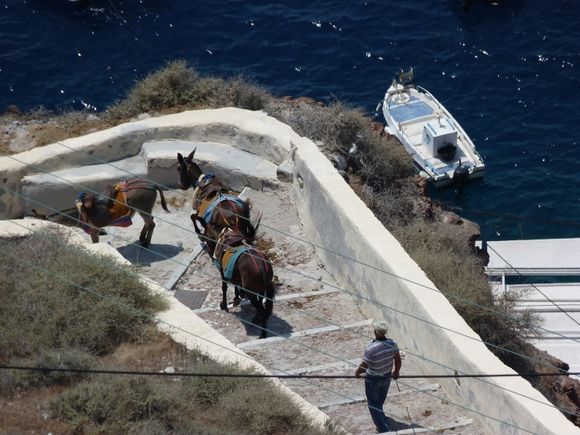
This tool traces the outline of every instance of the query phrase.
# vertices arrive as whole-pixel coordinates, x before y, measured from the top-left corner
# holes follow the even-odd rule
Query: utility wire
[[[522,354],[501,347],[490,343],[482,342],[484,343],[521,357],[562,371],[562,373],[566,373],[565,371],[554,365],[549,363],[540,361]],[[369,339],[367,336],[347,329],[322,317],[310,313],[305,310],[299,310],[302,314],[327,322],[352,335],[359,335],[364,338]],[[386,305],[368,299],[374,303],[379,304],[384,307],[400,313],[439,328],[446,329],[435,323],[431,322],[425,320],[407,313],[402,312]],[[457,370],[413,352],[406,351],[411,355],[423,360],[427,361],[448,369],[455,371]],[[516,391],[500,386],[494,384],[490,384],[496,387],[502,389],[549,406],[555,406],[529,397]],[[281,336],[281,335],[271,330],[253,324],[242,319],[239,319],[243,322],[276,335]],[[157,253],[147,248],[142,248],[148,251],[184,266],[189,266],[185,264],[169,258]],[[358,297],[355,293],[331,284],[328,285],[336,288],[354,297]],[[477,341],[481,341],[474,338],[449,329],[449,331],[468,337]],[[248,289],[244,289],[249,293],[256,294],[256,293]],[[129,239],[124,239],[120,236],[115,237],[125,241]],[[207,273],[202,271],[206,276],[212,276]],[[567,412],[567,410],[561,409],[561,412]],[[38,201],[32,200],[34,202]]]
[[[301,242],[326,251],[335,255],[340,256],[356,263],[375,270],[406,282],[423,287],[430,290],[442,293],[439,289],[433,288],[425,285],[373,266],[327,248],[322,246],[300,238],[270,226],[264,223],[261,223],[262,226],[287,237],[293,238]],[[498,311],[488,307],[484,307],[469,300],[451,294],[447,295],[443,294],[447,298],[453,298],[472,305],[480,309],[484,309],[495,314],[511,317],[507,314]],[[90,155],[89,158],[95,161],[112,167],[133,176],[138,177],[137,175],[123,168],[99,158]],[[579,327],[580,324],[565,311],[553,301],[546,296],[546,299],[556,306],[560,310],[576,323]],[[139,177],[153,184],[168,190],[172,189],[168,186],[157,182],[151,179]],[[60,145],[72,151],[79,151],[74,148],[67,145],[61,142],[55,142]],[[245,217],[234,212],[231,213],[238,217],[244,219]],[[580,340],[566,337],[580,344]],[[207,240],[212,240],[205,235],[199,235]],[[313,279],[315,278],[304,275],[309,278]],[[546,331],[553,334],[553,331]],[[187,195],[184,190],[183,195]],[[184,229],[183,227],[177,226],[179,228]]]
[[[360,295],[354,292],[331,283],[323,282],[327,286],[334,288],[353,297],[362,299],[373,304],[425,323],[472,340],[480,342],[490,347],[496,348],[519,357],[560,370],[565,374],[565,371],[552,364],[538,360],[528,356],[494,344],[482,340],[440,325],[402,311],[382,303]],[[182,266],[189,267],[189,265],[158,253],[149,248],[141,247],[144,250]],[[57,211],[57,214],[63,214],[47,205],[4,187],[2,188],[9,191],[20,197],[27,198],[31,201],[51,210]],[[453,370],[453,368],[447,367],[437,362],[411,352],[407,352],[410,354],[431,362]],[[552,334],[561,336],[563,338],[568,339],[570,338],[555,331],[551,331],[540,327],[538,328]],[[130,240],[117,235],[114,238],[125,241]],[[252,294],[259,295],[251,290],[240,287],[247,292]],[[299,274],[313,280],[315,279],[304,274],[297,272]],[[269,298],[262,296],[263,298],[275,302],[275,298]],[[310,316],[316,316],[303,310],[299,310]],[[214,277],[206,272],[199,271],[205,275]],[[96,226],[89,224],[90,227],[97,228]],[[325,320],[323,317],[318,320]],[[341,327],[340,325],[333,324],[336,326]],[[222,281],[227,283],[226,279]],[[214,240],[207,237],[206,239]],[[262,328],[256,325],[257,328]]]
[[[214,342],[210,340],[166,322],[155,318],[152,314],[148,313],[126,304],[122,303],[117,300],[97,292],[93,289],[83,286],[66,278],[60,277],[55,273],[22,259],[18,259],[12,255],[8,254],[8,256],[14,259],[27,264],[32,268],[41,270],[48,275],[63,281],[104,300],[108,300],[137,314],[145,317],[155,322],[161,323],[213,344],[241,356],[244,356],[253,361],[255,361],[253,358],[245,354],[236,352],[229,348]],[[453,402],[446,398],[445,400],[449,403],[466,410],[483,416],[526,432],[535,433],[508,422],[467,407],[463,405]],[[343,394],[321,386],[318,388],[324,388],[328,391],[344,397],[352,401],[353,399]],[[440,400],[444,399],[427,391],[416,390]],[[279,370],[275,367],[271,367],[286,374],[289,374],[284,370]],[[340,360],[340,358],[335,356],[334,358]],[[304,382],[308,382],[305,378]]]
[[[271,333],[275,335],[308,348],[317,352],[325,354],[333,359],[337,359],[350,365],[350,362],[331,354],[325,352],[301,342],[285,336],[267,328],[263,328],[250,322],[240,318],[240,321]],[[556,408],[565,413],[573,413],[565,409],[562,409],[549,403],[543,402],[520,393],[495,384],[489,384],[495,387],[502,389],[521,396],[530,400],[535,401],[544,405]],[[336,325],[341,329],[353,335],[358,335],[364,338],[369,338],[361,334],[348,330],[340,325],[337,325],[321,317],[311,314],[304,310],[298,310],[302,313],[307,315],[327,322]],[[457,372],[457,370],[435,361],[431,360],[420,355],[409,352],[408,353],[426,361],[428,361],[443,367]],[[421,391],[410,385],[405,385],[418,391],[432,396],[438,398],[437,396],[427,392]],[[245,289],[247,292],[254,293],[252,290]],[[25,228],[25,227],[15,222],[14,223]],[[352,294],[346,290],[342,290],[350,294]],[[489,383],[489,382],[481,380],[481,382]],[[115,237],[120,238],[120,235]],[[209,276],[209,274],[205,273],[204,274]],[[558,369],[557,367],[553,366],[553,367]],[[567,374],[564,371],[563,374]]]
[[[397,275],[339,253],[324,247],[302,239],[293,235],[261,223],[259,224],[274,231],[297,240],[303,243],[319,248],[356,263],[367,267],[395,278],[441,294],[448,299],[454,299],[505,318],[510,319],[514,317],[488,307],[482,306],[468,299],[450,293],[446,295],[440,290]],[[408,315],[417,319],[477,341],[481,341],[487,345],[516,355],[523,356],[508,349],[492,344],[444,327],[396,310],[381,303],[359,295],[355,295],[356,297],[381,306],[388,308],[401,314]],[[101,195],[101,193],[79,183],[72,182],[53,173],[41,170],[45,174],[50,175],[71,185],[79,186],[90,192]],[[171,222],[163,218],[145,212],[144,214],[160,220],[185,231],[191,234],[197,235],[196,232]],[[280,267],[291,272],[305,277],[314,281],[319,280],[302,272],[285,267]],[[575,341],[580,344],[580,340],[570,337],[565,336],[557,332],[548,330],[542,327],[538,327],[538,329]],[[17,161],[22,164],[39,168],[39,166],[26,163],[12,156],[5,156]],[[353,295],[353,293],[329,283],[323,281],[323,284],[333,287]],[[105,196],[117,203],[121,203],[114,198]],[[150,180],[144,179],[162,187],[166,187]],[[24,198],[28,197],[13,191],[12,192]],[[134,207],[129,207],[131,210],[142,212]],[[57,210],[50,207],[48,207],[53,210]],[[271,261],[267,260],[271,265]]]
[[[365,376],[345,375],[312,375],[290,374],[250,374],[244,373],[240,374],[224,373],[172,372],[133,371],[127,370],[87,369],[80,369],[56,367],[40,367],[0,364],[0,369],[11,370],[21,370],[47,372],[64,372],[94,374],[133,375],[153,376],[186,377],[236,378],[269,378],[292,379],[385,379],[393,378],[390,376],[366,375]],[[502,374],[468,374],[446,375],[441,374],[435,375],[401,375],[396,379],[446,379],[469,378],[493,378],[527,376],[528,377],[549,377],[566,376],[566,374],[558,373],[533,373],[521,375],[514,373],[504,373]],[[580,375],[580,372],[572,372],[568,375]]]
[[[508,349],[505,349],[500,346],[494,345],[490,343],[482,342],[490,346],[491,346],[528,359],[534,360],[534,359],[524,355],[512,351]],[[293,237],[298,240],[303,242],[315,246],[319,246],[309,242],[288,234],[282,231],[277,230],[274,228],[272,228],[273,231],[277,231],[283,234]],[[188,232],[193,233],[192,231],[173,223],[161,218],[158,218],[162,221],[164,221],[171,225],[175,226]],[[414,316],[399,311],[401,314],[408,315],[417,319],[418,320],[426,322],[429,324],[446,329],[432,322],[428,322],[423,319],[418,318]],[[55,177],[61,179],[67,183],[72,184],[80,184],[78,183],[74,183],[67,180],[52,173],[43,172],[47,174]],[[324,283],[330,286],[336,287],[336,288],[353,296],[359,296],[353,294],[353,293],[339,287],[333,285],[329,283]],[[392,310],[397,311],[393,308],[384,305],[366,298],[362,297],[362,299],[366,299],[372,303],[381,305]],[[150,180],[144,179],[143,177],[139,177],[146,181],[150,181],[153,185],[159,185],[166,188],[168,187]],[[124,171],[130,174],[131,173],[110,163],[106,162],[104,163],[111,166]],[[405,280],[405,278],[397,277],[396,275],[377,269],[378,270],[383,272],[394,276],[400,279]],[[456,333],[474,339],[466,335],[453,330],[449,330],[450,332],[454,332]],[[294,271],[292,272],[298,273],[310,279],[315,279],[304,274]],[[366,265],[360,262],[355,259],[351,259],[350,257],[345,257],[360,264]],[[553,334],[560,335],[566,338],[569,338],[558,333],[551,331],[547,331]],[[71,148],[59,142],[59,144],[74,151],[74,148]],[[499,312],[496,314],[501,314],[509,318],[510,316]],[[86,189],[93,192],[98,194],[100,193],[91,189]],[[413,354],[420,358],[429,360],[421,356]],[[338,255],[342,255],[337,253],[336,253],[325,248],[323,248]],[[27,164],[17,159],[14,159],[23,164]],[[430,361],[436,364],[441,365],[441,364],[434,361]],[[110,197],[108,197],[116,202],[120,202]],[[155,217],[152,214],[146,213],[145,214]],[[339,325],[335,325],[342,329],[345,329]],[[479,306],[480,308],[484,308],[490,310],[486,307]],[[261,329],[265,329],[255,325],[253,325]],[[438,292],[441,292],[436,289],[432,289]],[[554,368],[559,369],[559,368],[552,365]],[[255,292],[249,291],[250,294]],[[516,394],[520,394],[521,393],[513,392]],[[489,311],[495,312],[495,310],[491,310]],[[81,185],[81,187],[87,187],[82,185]],[[541,363],[543,362],[537,361],[535,361]],[[7,157],[12,157],[11,155]],[[34,166],[33,164],[29,166]],[[151,252],[155,252],[150,250],[149,250]],[[269,226],[263,225],[267,227]],[[575,339],[570,338],[573,340]],[[480,340],[475,339],[478,341]],[[134,175],[136,174],[131,174]],[[542,329],[544,328],[539,328]],[[269,331],[272,332],[274,331]],[[544,402],[539,402],[542,403]]]
[[[50,276],[73,286],[82,291],[86,292],[103,300],[107,300],[140,316],[142,316],[156,323],[160,323],[219,347],[235,354],[241,356],[250,360],[255,361],[252,357],[244,353],[237,352],[234,350],[197,334],[156,318],[150,313],[143,311],[124,303],[119,302],[118,299],[112,298],[95,291],[95,290],[77,283],[66,278],[60,277],[55,273],[40,266],[37,266],[25,260],[19,259],[12,255],[7,255],[13,259],[22,262],[26,264],[33,269],[37,269]],[[317,388],[321,388],[329,392],[352,401],[355,399],[344,394],[323,386],[317,385],[305,379],[303,381]],[[289,374],[286,370],[279,369],[272,365],[269,367],[277,371]],[[438,399],[442,398],[417,389],[420,392],[429,394]],[[455,405],[470,410],[460,404]],[[498,421],[510,425],[510,423],[499,420]],[[485,415],[474,410],[477,414]],[[394,414],[384,413],[394,416]],[[489,418],[495,419],[493,416]]]

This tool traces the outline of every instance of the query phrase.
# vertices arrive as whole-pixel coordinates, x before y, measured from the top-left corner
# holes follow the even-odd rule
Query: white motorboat
[[[399,81],[395,80],[386,92],[382,105],[384,115],[387,125],[385,131],[396,136],[402,143],[415,162],[422,176],[432,181],[437,186],[442,186],[457,182],[484,177],[485,166],[472,141],[459,124],[438,100],[422,87],[411,84],[413,74],[412,69],[408,72],[399,74]]]

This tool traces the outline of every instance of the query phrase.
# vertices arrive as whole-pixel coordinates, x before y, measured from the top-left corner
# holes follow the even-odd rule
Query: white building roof
[[[527,240],[499,241],[487,242],[487,249],[490,259],[485,271],[490,276],[507,275],[580,275],[580,238],[569,238],[567,239],[549,239]]]

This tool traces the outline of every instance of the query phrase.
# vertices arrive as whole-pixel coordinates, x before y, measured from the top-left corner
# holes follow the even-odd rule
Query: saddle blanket
[[[111,195],[114,201],[113,206],[108,209],[109,214],[111,219],[110,226],[127,227],[132,225],[132,218],[133,212],[127,205],[126,191],[140,187],[129,187],[129,183],[125,180],[123,180],[116,184],[115,184]],[[85,232],[89,234],[97,232],[99,230],[91,225],[83,224],[82,227]]]
[[[202,201],[199,208],[199,213],[203,218],[206,223],[211,221],[211,217],[214,210],[217,205],[221,202],[226,200],[234,202],[242,208],[245,206],[245,202],[240,198],[236,196],[232,195],[224,194],[219,194],[214,199],[206,200]]]
[[[229,281],[232,279],[236,263],[238,259],[243,253],[248,251],[249,249],[247,246],[244,245],[233,248],[228,248],[224,253],[220,261],[219,259],[214,259],[214,264],[218,269],[223,270],[224,278]]]
[[[113,196],[115,200],[113,207],[109,209],[111,220],[110,226],[128,227],[132,224],[132,210],[127,205],[127,201],[126,192],[135,188],[140,188],[138,187],[131,187],[125,179],[114,185]]]

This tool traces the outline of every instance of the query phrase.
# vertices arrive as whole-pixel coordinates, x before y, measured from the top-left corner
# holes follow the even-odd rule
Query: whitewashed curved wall
[[[20,180],[24,175],[35,172],[32,165],[42,165],[45,170],[54,170],[73,165],[88,164],[87,152],[102,159],[114,160],[138,153],[142,143],[147,140],[173,138],[226,143],[254,153],[279,164],[291,155],[294,163],[294,182],[296,202],[311,242],[375,267],[370,268],[322,249],[317,250],[326,267],[345,288],[356,296],[369,316],[385,318],[391,323],[391,335],[411,354],[422,355],[425,374],[452,374],[454,370],[465,373],[509,373],[513,371],[492,354],[440,293],[426,289],[435,287],[418,266],[337,173],[330,163],[310,140],[300,137],[286,125],[262,113],[235,109],[221,109],[187,112],[126,124],[102,132],[64,141],[73,151],[56,144],[16,155],[23,165],[7,157],[0,159],[0,186],[6,185],[18,190]],[[473,417],[478,418],[491,433],[518,433],[526,431],[545,434],[579,434],[580,430],[571,423],[525,380],[515,377],[490,379],[484,382],[474,379],[462,379],[458,387],[453,380],[440,380],[452,400],[474,411]],[[0,198],[0,216],[17,216],[20,211],[20,203],[5,191]]]
[[[111,162],[139,154],[143,143],[149,141],[167,139],[179,139],[185,141],[199,141],[220,143],[234,146],[239,149],[250,152],[278,164],[288,158],[290,128],[282,124],[272,124],[272,119],[261,113],[229,108],[215,110],[192,111],[124,124],[105,130],[38,148],[11,156],[0,157],[0,216],[12,218],[22,216],[25,209],[23,198],[12,192],[21,192],[21,181],[24,176],[35,173],[55,171],[75,166],[92,165],[99,161]]]

